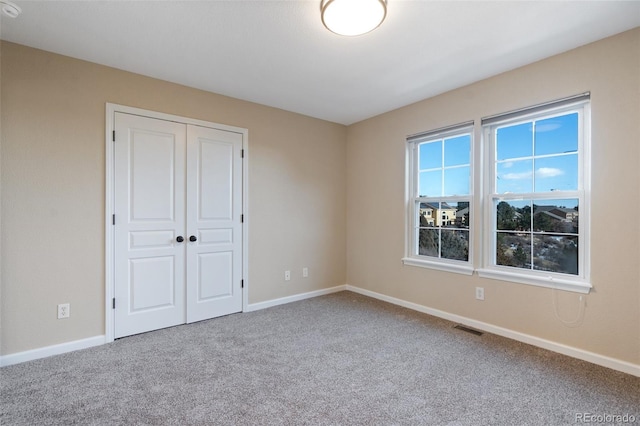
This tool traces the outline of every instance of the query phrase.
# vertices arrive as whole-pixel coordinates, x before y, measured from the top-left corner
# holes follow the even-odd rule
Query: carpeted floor
[[[633,416],[640,425],[640,378],[624,374],[493,335],[478,336],[452,328],[452,323],[349,292],[343,292],[255,312],[230,316],[125,338],[106,345],[0,369],[1,393],[0,424],[5,425],[440,425],[549,425],[576,424],[577,416]],[[600,420],[623,420],[611,417]]]

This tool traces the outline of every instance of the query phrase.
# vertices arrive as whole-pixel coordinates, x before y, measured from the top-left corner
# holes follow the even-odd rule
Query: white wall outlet
[[[285,280],[286,281],[290,281],[291,277],[291,273],[288,269],[287,272],[286,270],[284,274]]]
[[[69,302],[64,304],[58,304],[57,307],[57,317],[58,319],[69,318],[70,314],[70,306]]]
[[[478,300],[484,300],[484,288],[482,287],[477,287],[475,288],[476,298]]]
[[[305,278],[309,276],[309,271],[307,267],[304,267],[302,270],[302,276]]]

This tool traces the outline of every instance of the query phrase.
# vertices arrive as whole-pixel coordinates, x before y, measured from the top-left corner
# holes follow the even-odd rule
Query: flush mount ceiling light
[[[10,1],[6,0],[0,0],[0,7],[3,14],[7,16],[12,18],[16,18],[22,11],[20,7]]]
[[[386,16],[387,8],[387,0],[322,0],[321,5],[321,9],[322,21],[326,28],[337,34],[347,36],[355,36],[367,33],[375,29],[382,23]]]

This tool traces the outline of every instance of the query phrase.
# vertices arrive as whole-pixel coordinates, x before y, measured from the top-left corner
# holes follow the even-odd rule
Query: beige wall
[[[640,220],[610,221],[610,212],[622,206],[626,212],[640,212],[640,28],[622,34],[355,124],[348,128],[347,171],[348,193],[347,282],[352,285],[461,316],[640,365]],[[586,298],[586,309],[583,324],[574,328],[566,327],[554,314],[553,291],[549,289],[401,265],[405,242],[405,136],[471,120],[479,123],[482,117],[580,93],[591,91],[592,107],[592,189],[591,270],[594,289]],[[579,295],[558,291],[558,315],[568,321],[576,318]],[[485,287],[485,301],[475,301],[475,286]],[[477,129],[475,145],[479,147],[480,134]],[[480,217],[475,217],[474,226],[480,227]],[[476,241],[475,249],[479,251],[480,241]]]
[[[249,129],[249,302],[254,303],[344,284],[346,275],[346,130],[344,126],[137,75],[9,43],[1,44],[1,181],[2,185],[1,242],[3,249],[1,264],[1,354],[8,354],[104,334],[104,313],[105,103],[110,102],[241,127]],[[56,304],[71,303],[71,318],[56,320]],[[284,282],[284,269],[292,269],[292,281]],[[300,275],[303,266],[309,267],[310,277],[303,280]]]

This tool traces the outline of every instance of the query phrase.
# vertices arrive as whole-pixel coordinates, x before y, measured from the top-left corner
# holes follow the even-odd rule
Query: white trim
[[[407,136],[406,138],[406,142],[413,143],[420,143],[428,140],[446,138],[449,136],[456,135],[467,130],[473,130],[475,124],[474,119],[466,122],[443,127],[436,129]]]
[[[243,246],[242,250],[243,262],[242,261],[243,297],[242,306],[243,312],[246,312],[249,304],[249,299],[248,295],[249,291],[249,271],[248,267],[249,251],[249,217],[248,212],[249,196],[248,198],[249,190],[248,182],[249,174],[249,157],[248,134],[248,130],[245,129],[243,136],[242,181],[243,179],[242,196],[242,211],[243,217],[242,230]]]
[[[465,317],[428,307],[347,284],[346,290],[350,291],[407,308],[458,323],[480,330],[545,349],[625,373],[635,376],[640,377],[640,364],[635,364],[584,350],[548,340],[511,330]]]
[[[446,263],[443,261],[438,262],[434,261],[425,260],[414,258],[406,257],[402,259],[404,265],[426,268],[434,269],[449,272],[458,273],[466,275],[472,275],[474,271],[473,266],[463,265],[459,265],[451,263]]]
[[[347,290],[347,285],[340,285],[334,287],[298,294],[281,298],[250,304],[246,307],[245,312],[252,312],[276,306],[290,303],[307,299],[329,294]]]
[[[52,356],[101,345],[105,344],[107,336],[101,335],[74,341],[53,345],[17,353],[1,356],[0,357],[0,366],[3,367]]]
[[[561,277],[557,278],[557,274],[537,277],[533,273],[529,274],[519,274],[515,272],[507,271],[500,271],[486,268],[477,270],[479,276],[485,278],[494,279],[530,285],[587,294],[589,293],[592,287],[588,282],[582,281],[575,281]]]
[[[481,123],[482,126],[497,124],[511,121],[515,118],[534,115],[551,110],[565,108],[570,105],[583,103],[590,101],[590,92],[588,91],[583,93],[556,100],[518,109],[482,118]]]
[[[115,253],[114,254],[115,230],[111,220],[115,210],[114,195],[114,190],[115,186],[114,181],[115,176],[114,167],[115,148],[112,139],[113,132],[115,129],[115,112],[119,106],[107,103],[106,108],[105,135],[105,156],[106,160],[105,169],[105,276],[105,342],[112,342],[114,339],[114,317],[112,307],[112,300],[114,296],[114,288],[115,283],[113,274]]]
[[[242,275],[244,280],[243,297],[243,312],[248,308],[248,258],[248,150],[248,130],[243,128],[148,110],[111,103],[106,103],[105,139],[106,167],[105,198],[105,331],[104,342],[109,343],[114,341],[114,328],[115,320],[112,307],[112,300],[114,296],[114,278],[113,274],[114,266],[114,228],[112,224],[112,216],[114,212],[114,180],[115,176],[114,169],[114,145],[112,141],[112,133],[115,129],[115,113],[118,112],[181,123],[213,128],[242,134],[244,155],[243,162],[243,189],[242,213],[244,220],[242,227],[243,232]]]

